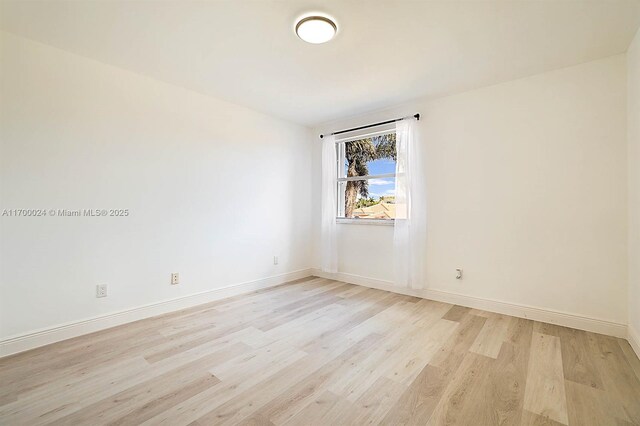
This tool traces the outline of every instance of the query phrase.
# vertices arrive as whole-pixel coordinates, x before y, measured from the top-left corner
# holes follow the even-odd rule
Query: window
[[[393,223],[396,214],[395,195],[396,145],[396,131],[387,130],[336,141],[336,145],[338,164],[338,183],[337,217],[344,219],[363,219]]]

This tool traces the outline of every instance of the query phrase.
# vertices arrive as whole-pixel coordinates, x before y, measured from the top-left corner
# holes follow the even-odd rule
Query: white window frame
[[[346,182],[351,181],[366,180],[380,178],[396,178],[396,172],[392,173],[371,175],[350,177],[346,177],[345,164],[346,160],[345,149],[345,143],[369,137],[392,133],[395,133],[395,127],[393,128],[387,128],[376,131],[357,134],[353,134],[344,138],[336,139],[337,167],[338,176],[336,181],[338,198],[337,202],[336,223],[343,224],[376,225],[393,226],[396,219],[371,219],[345,218],[344,214],[345,198],[344,198]]]

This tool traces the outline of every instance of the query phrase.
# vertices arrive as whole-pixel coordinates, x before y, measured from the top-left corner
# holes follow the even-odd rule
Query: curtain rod
[[[337,135],[353,131],[365,129],[373,127],[382,125],[389,124],[407,119],[415,118],[416,120],[420,120],[420,113],[413,114],[415,115],[404,117],[398,118],[381,122],[371,124],[353,128],[338,131],[328,134],[331,135]],[[326,135],[321,133],[320,137],[321,139]]]

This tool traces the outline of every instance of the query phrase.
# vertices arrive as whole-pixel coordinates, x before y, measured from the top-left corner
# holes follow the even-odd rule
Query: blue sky
[[[369,181],[369,193],[370,197],[377,198],[383,196],[395,195],[395,178],[381,178],[379,179],[373,179]],[[395,173],[395,161],[387,159],[380,159],[368,163],[369,174],[372,175]]]
[[[377,160],[368,162],[369,175],[373,175],[395,173],[395,165],[396,165],[395,161],[388,159],[381,159]]]

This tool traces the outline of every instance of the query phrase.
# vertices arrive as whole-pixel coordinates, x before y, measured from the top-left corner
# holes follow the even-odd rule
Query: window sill
[[[387,226],[393,226],[395,221],[392,219],[363,219],[341,218],[336,218],[336,224],[347,224],[364,225]]]

